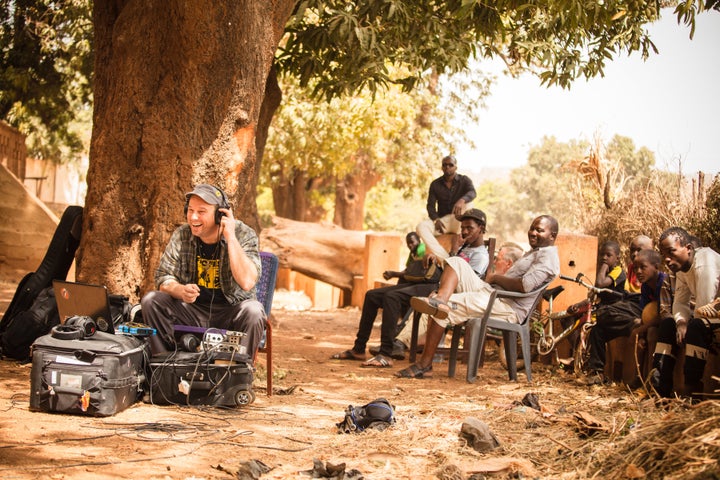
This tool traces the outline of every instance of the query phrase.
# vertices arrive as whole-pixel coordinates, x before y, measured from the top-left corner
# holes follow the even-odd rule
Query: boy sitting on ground
[[[620,264],[620,248],[618,243],[614,241],[605,241],[599,251],[600,263],[597,270],[595,286],[599,288],[606,288],[612,290],[617,294],[605,292],[599,293],[600,303],[596,315],[597,321],[588,338],[590,356],[588,362],[588,376],[580,381],[583,385],[593,385],[607,382],[603,372],[605,364],[605,344],[615,338],[629,335],[631,330],[639,321],[642,311],[637,293],[627,298],[625,289],[626,275]]]

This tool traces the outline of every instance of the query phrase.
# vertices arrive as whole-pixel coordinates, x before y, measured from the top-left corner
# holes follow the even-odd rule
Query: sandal
[[[412,308],[418,312],[427,314],[441,320],[447,318],[450,308],[447,303],[444,302],[436,297],[412,297],[410,303]]]
[[[432,365],[425,367],[419,367],[416,363],[406,368],[395,373],[395,376],[401,378],[406,378],[425,379],[432,378]]]
[[[720,315],[720,298],[717,298],[708,304],[695,308],[695,314],[700,317],[705,318],[718,318]]]
[[[349,349],[339,353],[334,354],[329,358],[336,360],[347,360],[364,361],[365,359],[364,355],[360,358],[353,350]]]
[[[371,358],[361,364],[362,367],[383,368],[388,368],[393,366],[392,360],[385,356],[380,354],[378,354]]]
[[[401,341],[395,340],[393,346],[392,352],[390,356],[393,360],[405,360],[405,346]],[[380,354],[381,346],[377,345],[378,346],[372,346],[368,349],[370,354],[374,356]]]

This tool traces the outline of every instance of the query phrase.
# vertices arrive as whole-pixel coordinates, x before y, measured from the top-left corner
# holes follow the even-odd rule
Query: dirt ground
[[[153,406],[140,402],[111,417],[99,418],[32,412],[28,411],[30,366],[6,360],[0,362],[0,479],[69,478],[215,479],[258,478],[237,473],[245,463],[256,459],[271,468],[260,479],[309,478],[314,464],[346,464],[346,478],[384,479],[415,478],[465,479],[475,474],[474,478],[609,478],[599,470],[599,461],[646,425],[658,425],[669,413],[621,386],[577,386],[572,376],[546,365],[533,365],[533,384],[527,384],[521,371],[519,383],[509,382],[492,349],[476,383],[465,382],[465,365],[459,366],[457,378],[447,378],[447,362],[435,365],[433,380],[394,379],[393,373],[409,363],[400,360],[390,369],[365,369],[357,362],[329,360],[331,354],[351,347],[359,316],[359,310],[299,311],[278,306],[273,309],[278,324],[274,330],[275,396],[265,396],[264,355],[260,355],[255,387],[257,398],[251,406],[235,409]],[[386,431],[369,430],[359,434],[338,434],[336,426],[348,405],[362,405],[378,397],[386,397],[396,408],[397,423]],[[462,423],[471,416],[487,423],[501,445],[489,453],[479,453],[458,438]],[[620,458],[620,466],[629,479],[635,465],[643,472],[638,460]],[[528,393],[536,393],[542,411],[521,404]],[[14,290],[4,288],[0,312],[4,310]],[[646,478],[659,478],[659,472],[646,471]],[[713,468],[718,476],[717,457]],[[373,339],[380,338],[377,327]]]

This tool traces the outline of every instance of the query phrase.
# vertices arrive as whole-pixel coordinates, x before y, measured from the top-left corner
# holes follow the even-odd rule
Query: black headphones
[[[94,335],[97,330],[97,326],[91,317],[85,316],[74,316],[67,319],[64,324],[54,326],[51,330],[51,337],[63,340],[72,340],[88,338]]]
[[[214,217],[215,223],[219,225],[221,222],[221,218],[226,214],[220,211],[220,209],[230,209],[230,205],[227,196],[223,190],[213,185],[208,185],[212,188],[219,194],[221,198],[221,202],[215,209]],[[184,207],[184,213],[186,217],[189,206],[189,200],[193,193],[186,195],[186,201]]]

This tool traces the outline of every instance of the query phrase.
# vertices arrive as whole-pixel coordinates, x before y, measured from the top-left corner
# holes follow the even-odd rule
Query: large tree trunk
[[[278,216],[304,222],[318,222],[323,218],[326,212],[321,205],[313,205],[308,198],[308,193],[321,187],[325,180],[317,177],[310,178],[306,172],[290,169],[290,176],[283,172],[279,172],[280,177],[273,185],[272,189],[275,212]]]
[[[255,174],[255,185],[258,185],[260,174],[260,169],[268,136],[269,129],[272,119],[282,100],[282,92],[277,80],[277,72],[276,67],[272,66],[267,78],[265,88],[263,101],[261,105],[259,120],[255,139],[257,166]],[[255,189],[252,192],[245,190],[243,197],[248,197],[240,199],[240,204],[250,203],[255,209],[255,213],[257,216],[257,206],[255,201],[256,193]]]
[[[301,222],[283,218],[273,217],[273,227],[263,229],[261,236],[262,249],[275,253],[279,258],[281,265],[332,285],[347,291],[352,289],[354,276],[364,274],[365,238],[368,232],[349,231],[327,223],[322,224]]]
[[[94,118],[82,241],[79,250],[78,279],[107,285],[112,293],[123,293],[135,300],[152,287],[155,267],[173,229],[183,221],[184,194],[197,182],[213,183],[225,189],[233,203],[235,216],[257,228],[255,197],[258,166],[255,138],[261,106],[273,56],[295,0],[212,2],[197,2],[176,0],[118,1],[94,1],[95,53]]]
[[[333,222],[343,228],[351,230],[363,230],[365,201],[368,191],[380,180],[376,172],[367,164],[367,160],[365,154],[358,154],[356,160],[357,166],[353,173],[345,176],[345,178],[337,182],[336,186],[335,205],[334,217]]]

